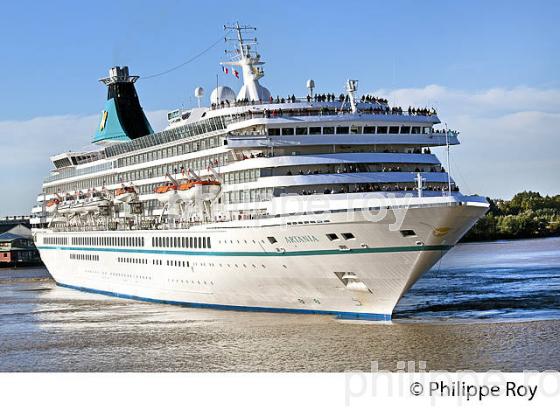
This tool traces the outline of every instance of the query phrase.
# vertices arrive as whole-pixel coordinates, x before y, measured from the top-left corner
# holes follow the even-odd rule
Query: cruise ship
[[[484,197],[464,195],[431,149],[459,144],[457,132],[445,128],[433,108],[393,106],[382,97],[358,93],[358,80],[341,80],[340,93],[317,92],[313,79],[302,85],[299,95],[278,96],[263,85],[264,67],[252,26],[226,26],[226,40],[235,45],[221,64],[225,74],[239,78],[240,90],[216,84],[206,108],[203,88],[196,87],[197,107],[168,112],[168,125],[163,131],[154,132],[140,104],[135,85],[139,77],[130,75],[127,67],[113,67],[101,82],[108,87],[108,96],[93,138],[96,149],[79,152],[65,152],[51,157],[53,168],[45,180],[32,213],[33,234],[42,259],[58,286],[113,296],[192,307],[273,312],[328,314],[345,319],[390,320],[395,306],[408,289],[455,245],[489,207]]]

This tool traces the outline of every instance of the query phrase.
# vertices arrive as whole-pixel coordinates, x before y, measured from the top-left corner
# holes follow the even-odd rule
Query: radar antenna
[[[349,80],[351,79],[347,80],[346,89],[350,101],[352,113],[357,113],[356,99],[356,95],[357,87],[358,80]]]

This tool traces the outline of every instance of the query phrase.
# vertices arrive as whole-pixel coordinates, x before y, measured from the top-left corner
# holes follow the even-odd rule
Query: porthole
[[[409,230],[410,229],[406,230],[400,230],[400,234],[404,237],[413,237],[417,236],[414,230]]]

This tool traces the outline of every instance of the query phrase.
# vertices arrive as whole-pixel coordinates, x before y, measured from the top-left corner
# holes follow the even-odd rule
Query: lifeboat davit
[[[163,203],[176,202],[179,198],[177,191],[178,186],[173,183],[166,183],[166,184],[158,186],[155,188],[154,192],[158,200]]]
[[[58,207],[58,214],[69,216],[80,215],[85,215],[89,213],[99,213],[101,207],[107,208],[111,205],[110,200],[101,195],[94,195],[86,199],[80,195],[77,200],[73,199],[68,199],[60,204]]]
[[[101,207],[109,207],[110,203],[108,199],[101,197],[92,197],[94,198],[89,198],[82,201],[78,202],[71,207],[74,212],[80,214],[84,215],[90,213],[98,213]]]
[[[116,202],[128,203],[132,201],[137,198],[137,193],[136,189],[132,186],[124,186],[120,188],[119,188],[114,191],[114,197]]]
[[[186,202],[211,201],[215,200],[221,192],[221,184],[219,181],[211,180],[190,180],[184,183],[183,183],[178,186],[178,194],[181,199]]]
[[[57,213],[61,215],[70,216],[75,214],[75,212],[71,209],[76,200],[76,198],[70,195],[65,195],[62,200],[57,206]]]

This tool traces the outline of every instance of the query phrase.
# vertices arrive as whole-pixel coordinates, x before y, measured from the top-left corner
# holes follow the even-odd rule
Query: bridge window
[[[400,130],[400,133],[403,134],[409,134],[410,132],[410,128],[412,127],[408,126],[402,126]]]
[[[327,238],[331,241],[334,241],[339,239],[337,235],[334,233],[328,233],[330,234],[326,234]]]
[[[310,135],[314,135],[321,134],[321,127],[310,127],[309,129],[309,133]]]
[[[356,239],[355,238],[355,236],[351,233],[342,233],[341,236],[346,240]]]
[[[333,131],[335,131],[334,127],[323,127],[323,134],[327,134],[328,135],[336,133]]]
[[[292,128],[282,128],[282,135],[294,135],[294,129]]]
[[[268,130],[268,134],[271,136],[279,136],[280,134],[280,129],[278,128],[271,128]]]
[[[336,134],[349,134],[349,127],[337,127],[336,130]]]
[[[375,127],[373,126],[365,126],[363,129],[363,133],[366,134],[375,134]]]
[[[380,134],[387,134],[388,128],[387,126],[380,126],[378,127],[377,128],[377,133]]]
[[[296,130],[296,135],[307,135],[308,133],[308,129],[305,127],[297,127]]]
[[[351,134],[361,134],[362,132],[362,127],[358,126],[352,126],[351,129]]]
[[[398,134],[399,132],[399,127],[397,126],[393,126],[389,127],[389,133],[392,134]]]

